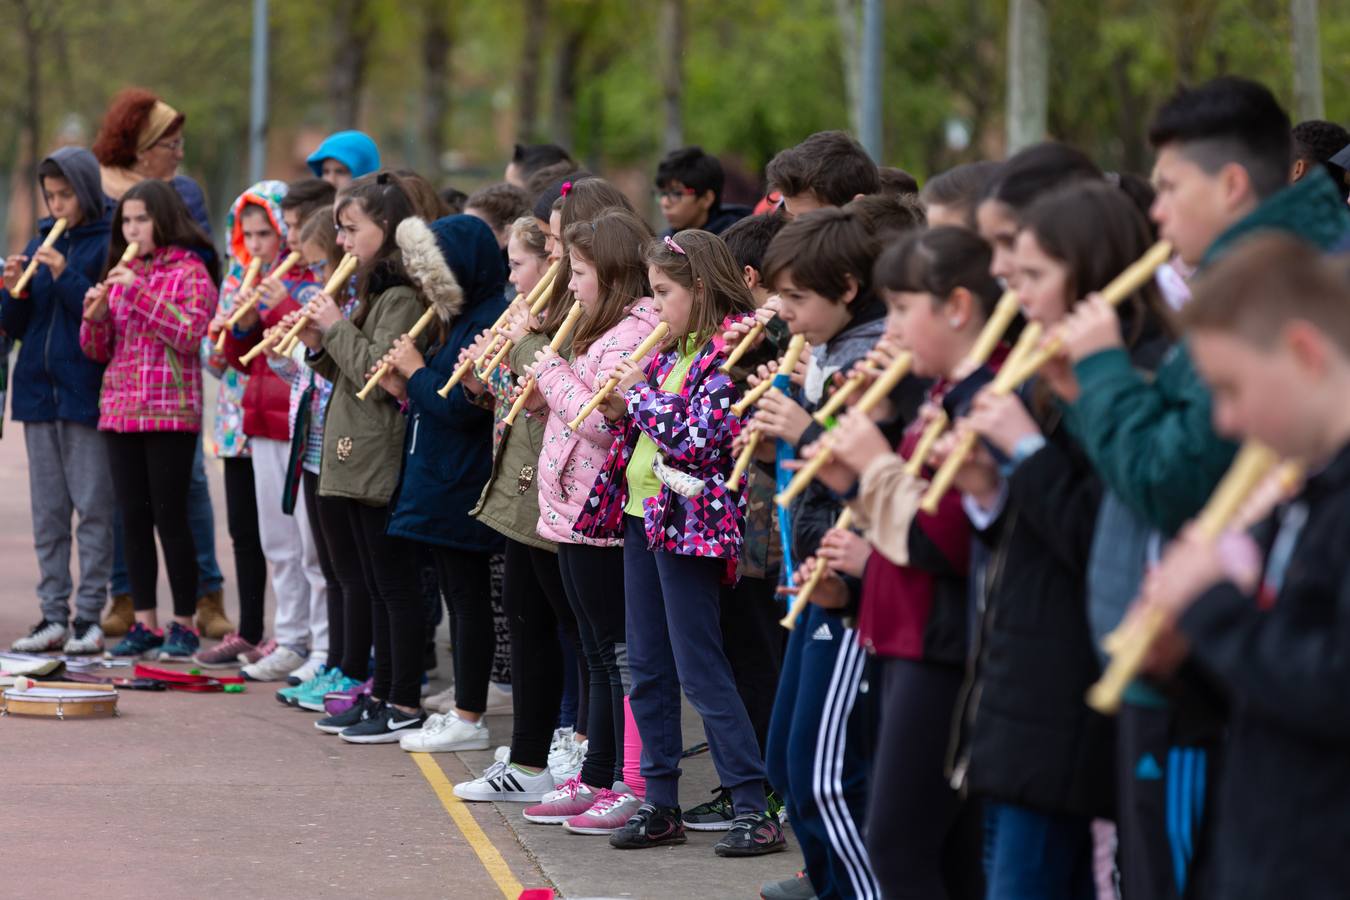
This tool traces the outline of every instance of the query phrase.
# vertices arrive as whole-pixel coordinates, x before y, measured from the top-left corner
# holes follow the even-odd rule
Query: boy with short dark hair
[[[332,204],[336,195],[336,190],[331,183],[318,178],[305,178],[288,184],[286,192],[280,203],[284,224],[287,230],[287,249],[291,251],[299,251],[299,234],[301,225],[314,211]]]
[[[786,223],[786,219],[776,212],[755,214],[740,220],[721,235],[736,262],[741,268],[747,284],[755,298],[757,308],[765,304],[772,292],[765,286],[762,273],[765,255],[773,239]]]
[[[99,623],[112,570],[115,504],[104,436],[97,428],[104,366],[89,359],[78,345],[85,294],[99,278],[108,252],[109,228],[97,159],[85,148],[65,147],[43,160],[38,168],[38,183],[52,217],[40,221],[38,232],[23,253],[4,260],[4,290],[0,295],[0,326],[9,337],[22,341],[12,385],[14,419],[23,423],[28,460],[34,542],[41,574],[37,589],[43,620],[12,646],[18,652],[62,651],[70,655],[101,652],[104,638]],[[70,623],[72,512],[77,513],[80,574],[74,621]],[[30,258],[40,263],[24,294],[15,296],[12,292]],[[66,230],[50,248],[40,246],[58,218],[66,219]]]
[[[880,178],[877,166],[860,144],[842,131],[827,131],[814,134],[795,146],[779,152],[769,163],[766,172],[770,188],[781,192],[783,212],[790,218],[827,206],[841,206],[860,196],[876,193],[880,190]]]
[[[508,162],[503,176],[505,181],[520,188],[526,189],[533,176],[542,169],[562,165],[575,169],[576,165],[566,150],[555,144],[517,144],[513,148],[512,159]]]
[[[737,221],[750,214],[749,207],[723,204],[724,171],[720,161],[697,146],[690,146],[671,151],[659,162],[655,179],[656,191],[662,213],[668,224],[667,236],[686,229],[701,229],[720,235]]]
[[[1350,147],[1350,131],[1338,124],[1323,120],[1307,120],[1294,126],[1292,130],[1294,160],[1289,181],[1296,182],[1320,168],[1325,169],[1332,179],[1341,189],[1343,197],[1347,194],[1346,169],[1333,160],[1344,150]]]
[[[1350,863],[1339,818],[1350,801],[1350,707],[1344,702],[1350,659],[1342,650],[1350,634],[1350,446],[1350,279],[1344,264],[1321,257],[1315,249],[1284,235],[1261,235],[1244,242],[1205,276],[1183,314],[1197,366],[1215,395],[1215,422],[1224,435],[1258,442],[1307,468],[1307,484],[1255,529],[1253,539],[1230,532],[1214,543],[1189,530],[1172,545],[1144,592],[1143,600],[1172,624],[1155,648],[1151,669],[1165,675],[1184,659],[1218,684],[1229,703],[1225,761],[1218,774],[1219,811],[1212,821],[1212,896],[1230,898],[1337,896],[1350,879]]]
[[[511,224],[524,215],[528,214],[531,208],[530,197],[524,189],[502,181],[479,189],[468,196],[464,204],[463,211],[486,222],[493,233],[500,247],[505,250],[509,237],[508,231]]]

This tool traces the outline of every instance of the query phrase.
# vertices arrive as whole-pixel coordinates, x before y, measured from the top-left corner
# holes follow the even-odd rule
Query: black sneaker
[[[684,844],[687,840],[681,818],[681,810],[677,807],[657,807],[649,803],[643,803],[629,820],[617,831],[610,835],[610,845],[619,849],[639,849],[670,844]]]
[[[715,854],[724,857],[749,857],[784,851],[787,846],[780,823],[776,817],[765,812],[736,815],[729,831],[714,847]]]
[[[396,743],[405,734],[419,731],[424,723],[426,718],[420,709],[415,713],[405,713],[389,703],[383,703],[378,709],[371,712],[367,718],[342,731],[339,735],[344,741],[361,744]]]
[[[683,823],[686,828],[696,831],[724,831],[729,830],[735,817],[732,803],[731,792],[726,788],[719,786],[713,790],[714,798],[683,813]]]
[[[318,730],[331,734],[337,734],[366,719],[379,705],[369,694],[363,694],[355,704],[346,711],[317,720],[314,725]]]

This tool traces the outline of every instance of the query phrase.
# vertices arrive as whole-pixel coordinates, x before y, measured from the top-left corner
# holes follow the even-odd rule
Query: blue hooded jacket
[[[80,350],[79,337],[85,292],[100,278],[108,254],[110,220],[105,206],[98,163],[92,153],[82,148],[62,147],[44,160],[56,163],[74,190],[83,216],[79,225],[63,233],[53,247],[66,257],[66,267],[55,281],[46,266],[39,266],[28,287],[26,297],[12,297],[7,290],[0,291],[0,325],[7,335],[22,342],[11,387],[13,419],[24,422],[72,421],[96,428],[99,416],[98,401],[105,366],[90,359]],[[40,222],[38,233],[23,252],[30,259],[55,222],[49,216]]]
[[[353,130],[337,132],[327,137],[313,153],[307,158],[306,163],[316,177],[322,177],[322,162],[326,159],[334,159],[346,166],[354,179],[378,170],[381,162],[378,148],[374,140],[363,132]]]
[[[435,221],[429,226],[439,250],[435,264],[448,267],[451,282],[457,282],[463,300],[428,297],[450,313],[443,340],[428,350],[426,366],[413,375],[407,386],[409,404],[402,478],[392,501],[388,534],[465,551],[494,552],[501,550],[504,541],[497,532],[469,516],[491,474],[493,413],[471,402],[459,385],[444,399],[437,394],[453,370],[463,347],[470,345],[477,334],[490,326],[505,308],[504,292],[506,269],[493,233],[478,217],[455,214]],[[400,226],[399,238],[410,272],[416,272]]]

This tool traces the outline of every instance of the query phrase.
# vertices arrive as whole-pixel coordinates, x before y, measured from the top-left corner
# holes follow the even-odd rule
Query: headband
[[[156,100],[148,115],[145,123],[142,127],[137,146],[137,152],[142,153],[147,151],[167,132],[170,127],[179,117],[178,111],[161,100]]]

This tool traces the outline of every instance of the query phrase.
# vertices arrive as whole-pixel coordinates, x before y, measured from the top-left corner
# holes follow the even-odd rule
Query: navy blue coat
[[[47,266],[39,266],[27,289],[27,296],[17,298],[0,289],[0,326],[9,337],[22,342],[10,387],[13,419],[23,422],[49,422],[66,420],[97,428],[99,413],[98,403],[104,368],[81,352],[79,337],[85,293],[100,277],[109,249],[109,220],[102,207],[101,192],[97,192],[97,165],[88,151],[67,148],[49,158],[60,164],[75,188],[86,220],[57,239],[54,248],[66,257],[66,266],[59,279],[53,279]],[[54,223],[49,217],[41,221],[38,234],[26,247],[24,253],[30,259]],[[84,201],[93,206],[93,217]],[[87,182],[92,168],[92,187]]]
[[[493,413],[471,402],[459,385],[444,399],[437,394],[455,368],[461,349],[470,344],[478,333],[491,326],[505,308],[504,290],[506,270],[493,234],[481,220],[464,214],[439,219],[430,226],[448,263],[464,293],[463,307],[451,322],[445,340],[429,351],[426,367],[414,374],[407,385],[409,422],[406,431],[403,473],[392,503],[388,534],[465,551],[495,552],[502,549],[503,539],[497,532],[469,516],[491,474],[492,457]]]

